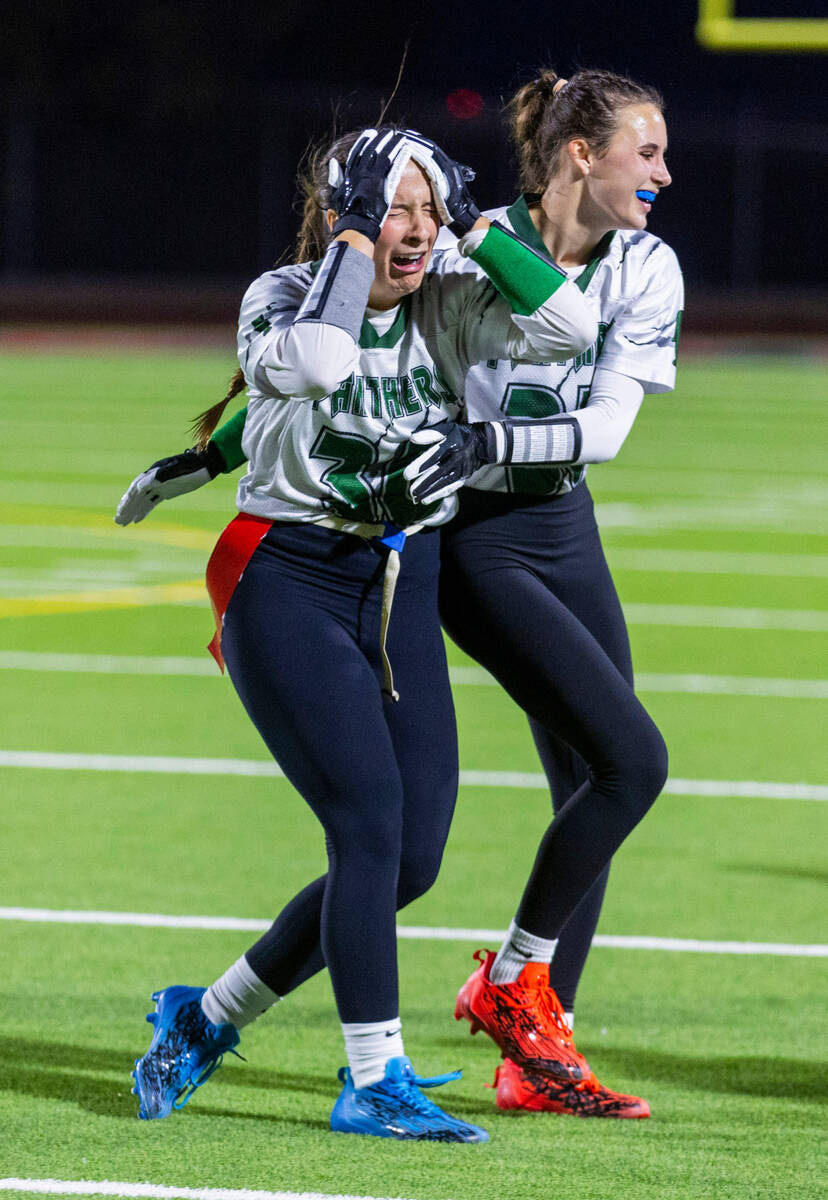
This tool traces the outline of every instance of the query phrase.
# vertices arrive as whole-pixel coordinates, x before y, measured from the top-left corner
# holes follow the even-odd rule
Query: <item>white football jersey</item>
[[[597,343],[573,360],[551,364],[521,364],[509,358],[494,358],[472,365],[465,379],[466,420],[471,421],[498,420],[505,417],[540,418],[585,408],[589,403],[593,376],[597,365],[637,380],[647,394],[673,390],[683,305],[683,282],[676,255],[666,243],[646,231],[627,230],[610,232],[597,246],[594,258],[581,270],[568,272],[592,307],[599,324]],[[584,477],[586,466],[489,466],[476,473],[468,486],[494,491],[551,494],[568,491]],[[537,252],[550,257],[529,215],[524,196],[511,206],[487,211],[485,215],[513,230]],[[439,245],[448,242],[443,231]]]
[[[425,448],[409,441],[414,432],[458,416],[465,378],[472,362],[506,356],[519,360],[554,359],[568,340],[567,306],[584,321],[582,298],[566,283],[530,317],[514,314],[480,268],[453,249],[434,253],[422,286],[400,304],[392,325],[381,334],[368,317],[363,321],[356,369],[320,401],[278,394],[262,366],[271,342],[292,322],[311,284],[317,264],[293,265],[265,273],[251,285],[242,301],[238,337],[239,360],[250,389],[242,446],[248,460],[248,473],[239,481],[238,510],[273,520],[317,521],[329,515],[354,524],[437,525],[452,517],[456,507],[455,496],[429,504],[413,504],[402,469]]]

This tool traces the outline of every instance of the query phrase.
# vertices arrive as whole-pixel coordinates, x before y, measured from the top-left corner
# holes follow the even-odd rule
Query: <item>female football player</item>
[[[590,947],[605,890],[610,856],[648,809],[666,779],[666,752],[660,736],[634,694],[629,642],[622,611],[601,546],[585,475],[586,465],[614,458],[630,430],[645,394],[672,390],[683,300],[682,276],[673,250],[645,230],[649,212],[671,177],[665,164],[667,140],[662,98],[654,90],[608,72],[583,70],[566,81],[547,70],[516,93],[510,107],[521,166],[522,195],[513,206],[488,213],[563,267],[591,305],[600,325],[596,346],[570,363],[539,367],[502,360],[478,364],[467,374],[465,400],[471,438],[459,427],[432,461],[410,468],[422,477],[414,492],[425,498],[442,494],[441,483],[480,467],[460,494],[459,516],[442,531],[440,616],[452,639],[493,674],[527,714],[558,814],[543,839],[510,933],[497,955],[488,955],[458,996],[456,1015],[488,1030],[507,1057],[497,1073],[499,1105],[591,1116],[640,1117],[650,1114],[645,1101],[603,1089],[591,1072],[580,1082],[550,1078],[515,1017],[534,1004],[539,1029],[549,1027],[547,999],[531,985],[547,976],[564,1009],[553,1005],[552,1030],[569,1039],[576,988]],[[510,466],[485,465],[487,458],[479,423],[507,424],[516,416]],[[582,900],[584,875],[596,880]]]
[[[447,1115],[419,1091],[449,1078],[420,1079],[404,1054],[398,1007],[395,912],[430,887],[437,873],[456,795],[457,768],[454,720],[437,607],[439,526],[454,514],[456,498],[414,503],[402,470],[455,414],[465,374],[477,359],[503,357],[550,362],[583,351],[595,339],[596,323],[578,289],[548,260],[481,216],[467,190],[467,174],[432,143],[411,132],[383,128],[341,141],[319,163],[316,212],[327,220],[329,243],[320,260],[268,272],[252,284],[242,302],[238,339],[239,361],[250,393],[243,445],[249,468],[238,489],[239,514],[220,537],[206,573],[218,629],[211,649],[228,670],[247,712],[286,775],[308,803],[324,828],[329,870],[290,902],[268,933],[207,990],[178,986],[155,993],[154,1037],[133,1073],[143,1119],[161,1118],[182,1105],[240,1040],[238,1030],[324,963],[330,972],[349,1064],[331,1118],[332,1129],[386,1137],[481,1142],[486,1131]],[[461,237],[457,249],[431,257],[441,218]]]
[[[456,1013],[489,1030],[508,1058],[498,1073],[498,1104],[588,1116],[639,1117],[649,1113],[645,1101],[604,1089],[579,1057],[582,1079],[550,1066],[557,1055],[572,1068],[571,1011],[606,887],[609,857],[654,800],[666,776],[666,752],[661,738],[634,695],[628,635],[597,532],[585,475],[586,464],[614,458],[631,427],[645,393],[666,392],[673,387],[683,294],[680,270],[671,248],[645,231],[649,210],[670,177],[665,165],[666,137],[662,100],[655,90],[609,72],[581,70],[567,82],[544,70],[512,100],[513,131],[520,152],[523,193],[514,205],[489,213],[566,269],[599,320],[599,338],[586,354],[552,367],[492,359],[471,368],[464,385],[469,424],[455,427],[443,444],[406,469],[415,493],[426,498],[465,481],[458,518],[442,528],[441,617],[452,638],[495,675],[528,714],[558,815],[544,838],[514,925],[498,956],[490,956],[459,996]],[[240,463],[244,410],[218,431],[206,454],[186,453],[156,464],[134,482],[122,503],[121,520],[141,519],[159,499],[178,494]],[[519,1012],[532,1042],[496,1031],[482,1008],[496,1009],[512,1027]],[[539,1029],[545,1031],[545,1054],[531,1054]],[[584,897],[584,876],[595,879]]]

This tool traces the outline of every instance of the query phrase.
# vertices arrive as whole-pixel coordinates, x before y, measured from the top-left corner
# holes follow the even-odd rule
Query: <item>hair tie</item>
[[[556,80],[556,81],[552,89],[553,96],[556,96],[567,84],[569,80],[560,78]]]

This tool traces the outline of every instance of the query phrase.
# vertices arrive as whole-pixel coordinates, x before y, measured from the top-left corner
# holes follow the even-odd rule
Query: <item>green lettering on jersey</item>
[[[360,417],[391,420],[416,415],[431,406],[438,407],[457,400],[446,384],[434,376],[427,366],[416,366],[410,373],[396,377],[382,377],[351,375],[323,400],[329,403],[332,418],[345,411]],[[324,401],[313,401],[317,410]],[[366,402],[370,408],[370,413],[366,413]]]
[[[426,409],[430,406],[440,407],[443,398],[439,390],[435,386],[431,371],[425,366],[416,366],[411,372],[411,378],[423,405]]]
[[[438,365],[434,363],[434,374],[436,382],[442,394],[442,400],[456,401],[456,399],[450,385],[442,374]]]
[[[350,405],[352,388],[354,378],[353,373],[337,387],[330,395],[330,406],[331,416],[335,417],[339,412],[348,411]]]
[[[371,399],[371,417],[377,419],[382,418],[382,396],[379,379],[379,377],[365,376],[365,388]]]
[[[595,359],[595,343],[580,354],[575,357],[573,361],[573,367],[576,372],[584,366],[593,366]]]
[[[364,378],[361,376],[354,376],[351,400],[351,412],[357,416],[365,416],[363,403],[364,395]]]
[[[400,396],[399,380],[395,377],[382,377],[381,384],[386,410],[389,418],[392,422],[396,417],[401,417],[403,414]]]
[[[413,415],[421,411],[422,407],[416,395],[412,381],[408,374],[400,377],[399,381],[400,387],[400,395],[402,406],[406,414]]]
[[[270,322],[264,314],[261,314],[253,319],[250,325],[257,334],[263,334],[270,330],[271,326]]]
[[[509,417],[534,418],[542,418],[565,412],[565,403],[557,390],[551,386],[538,384],[508,383],[500,409]]]

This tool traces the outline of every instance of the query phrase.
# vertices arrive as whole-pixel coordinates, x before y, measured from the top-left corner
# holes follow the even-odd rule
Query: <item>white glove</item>
[[[210,442],[205,450],[189,449],[179,454],[159,460],[135,478],[120,500],[114,520],[118,524],[124,526],[142,521],[160,501],[172,498],[197,489],[210,481],[225,469],[224,459],[216,446]]]

